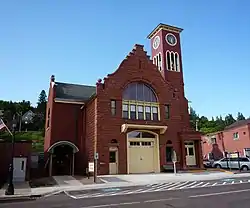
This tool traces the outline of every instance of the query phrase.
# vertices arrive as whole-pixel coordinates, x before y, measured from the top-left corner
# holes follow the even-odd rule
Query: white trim
[[[167,33],[165,37],[166,42],[171,46],[175,46],[177,43],[177,39],[175,35],[171,33]],[[168,35],[172,35],[175,39],[175,44],[170,44],[172,43],[168,42],[167,37]]]
[[[129,168],[130,154],[129,150],[130,146],[130,141],[135,141],[135,139],[141,142],[142,140],[145,141],[149,141],[154,143],[154,145],[149,147],[153,147],[154,149],[154,158],[155,156],[154,163],[154,171],[155,173],[159,173],[160,171],[160,150],[159,139],[159,135],[156,133],[152,131],[145,129],[137,129],[137,131],[143,132],[147,132],[152,134],[155,135],[155,138],[128,138],[128,133],[130,132],[126,132],[126,136],[127,150],[127,174],[131,173],[130,172]],[[141,147],[140,145],[139,147]]]
[[[180,72],[180,60],[178,52],[175,52],[167,50],[166,53],[166,68],[168,71],[179,72]],[[170,67],[168,64],[168,54],[169,52],[169,57]],[[177,60],[176,58],[175,54],[176,56],[177,54]],[[172,58],[172,54],[173,56],[173,61]],[[177,62],[177,66],[176,64]]]
[[[54,102],[59,103],[64,103],[75,104],[79,104],[84,105],[85,103],[86,102],[78,101],[77,101],[66,99],[55,98],[54,101]]]
[[[148,125],[132,124],[122,124],[121,127],[121,132],[123,133],[128,132],[126,131],[130,128],[133,129],[137,129],[138,131],[147,130],[147,131],[150,130],[160,130],[160,134],[164,134],[166,131],[168,127],[169,126],[164,126],[152,125]],[[155,133],[150,131],[152,134],[159,135]]]
[[[55,147],[62,145],[68,145],[72,147],[73,149],[73,153],[79,152],[79,148],[74,144],[72,142],[66,141],[60,141],[58,142],[57,142],[52,145],[48,148],[47,152],[53,153]]]
[[[161,43],[160,37],[157,35],[153,40],[152,46],[155,51],[160,45],[160,41]],[[158,41],[158,42],[156,46],[154,45],[157,39]]]

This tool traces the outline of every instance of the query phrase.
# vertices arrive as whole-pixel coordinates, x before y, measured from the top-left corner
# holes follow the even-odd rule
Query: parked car
[[[203,162],[204,167],[207,168],[211,168],[212,166],[214,161],[206,159],[204,159]]]
[[[229,169],[227,168],[235,169],[239,169],[239,165],[241,170],[245,171],[250,170],[250,159],[247,157],[240,157],[238,158],[223,158],[219,160],[214,162],[212,166],[212,167],[217,168]]]

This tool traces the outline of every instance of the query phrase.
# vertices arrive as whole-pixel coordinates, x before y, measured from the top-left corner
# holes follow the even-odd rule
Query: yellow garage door
[[[154,163],[154,142],[152,141],[130,141],[129,144],[129,173],[148,173],[155,172]]]

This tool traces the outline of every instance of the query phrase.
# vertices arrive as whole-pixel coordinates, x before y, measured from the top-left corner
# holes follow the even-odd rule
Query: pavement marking
[[[190,184],[185,185],[179,188],[182,189],[183,189],[193,185],[197,182],[195,181]]]
[[[209,196],[222,195],[230,194],[235,193],[247,192],[250,191],[250,189],[241,189],[243,190],[238,190],[223,192],[216,192],[207,194],[203,194],[199,195],[189,196],[189,198],[196,198]]]
[[[194,188],[203,184],[205,182],[201,182],[199,183],[198,183],[190,187],[190,188]]]
[[[97,205],[93,206],[89,206],[81,207],[82,208],[93,208],[108,207],[112,207],[123,206],[128,205],[139,204],[142,202],[126,202],[124,203],[110,204]]]
[[[80,207],[83,208],[94,208],[109,207],[113,207],[122,206],[138,204],[151,203],[158,202],[167,201],[183,199],[186,197],[180,198],[180,197],[178,198],[171,198],[155,199],[143,201],[136,201],[120,203],[112,204],[105,204],[90,206]],[[250,189],[244,189],[240,190],[231,191],[223,192],[217,192],[205,194],[197,195],[188,196],[187,198],[198,198],[212,196],[225,195],[235,193],[250,192]]]
[[[186,181],[186,182],[173,187],[166,189],[168,190],[172,190],[180,187],[188,183],[188,181]]]
[[[196,188],[213,187],[217,186],[234,185],[248,183],[250,183],[250,179],[242,179],[240,180],[234,179],[230,180],[218,180],[217,182],[197,181],[186,181],[172,182],[147,185],[142,187],[131,187],[127,189],[114,189],[109,189],[110,191],[109,192],[101,190],[97,190],[96,192],[88,193],[89,192],[83,190],[83,192],[79,194],[75,195],[65,191],[66,195],[74,199],[92,198],[103,197],[121,195],[139,194],[143,193],[156,192],[165,191],[178,190]]]
[[[211,183],[208,182],[204,184],[200,187],[204,187],[209,185]]]

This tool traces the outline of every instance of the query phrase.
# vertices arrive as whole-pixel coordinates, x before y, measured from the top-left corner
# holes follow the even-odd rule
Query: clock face
[[[176,45],[177,41],[176,37],[172,34],[170,33],[169,32],[166,36],[166,41],[167,41],[169,45],[173,46]]]
[[[153,44],[153,48],[156,49],[159,47],[160,43],[160,37],[158,36],[157,35],[154,39]]]

